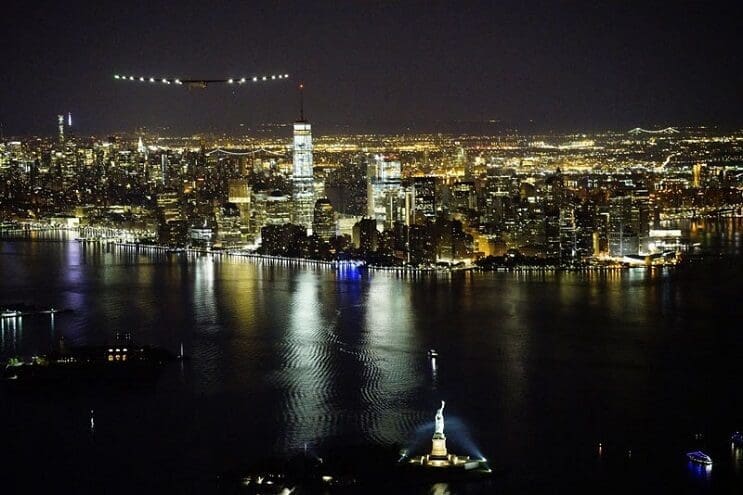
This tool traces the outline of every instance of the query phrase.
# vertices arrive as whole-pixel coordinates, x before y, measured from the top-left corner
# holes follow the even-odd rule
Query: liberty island
[[[446,446],[446,437],[444,433],[444,419],[443,412],[445,405],[445,401],[441,400],[441,407],[436,411],[435,420],[434,433],[432,439],[432,448],[430,454],[412,457],[408,461],[409,465],[426,469],[434,470],[439,474],[445,473],[450,474],[454,471],[460,472],[463,471],[476,475],[490,474],[492,471],[488,465],[486,459],[473,459],[469,456],[462,456],[449,453]]]

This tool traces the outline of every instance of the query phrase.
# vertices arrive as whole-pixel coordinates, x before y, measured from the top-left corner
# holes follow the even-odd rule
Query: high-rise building
[[[615,256],[634,255],[638,254],[640,248],[639,239],[639,211],[631,196],[620,196],[611,199],[609,205],[608,246],[610,255]]]
[[[228,202],[235,205],[239,212],[240,221],[243,227],[250,227],[251,197],[251,188],[246,179],[232,179],[228,181]]]
[[[314,207],[313,228],[313,233],[322,239],[327,241],[336,235],[335,213],[332,205],[327,198],[322,198],[317,200]]]
[[[315,200],[313,170],[313,150],[311,130],[311,124],[305,120],[303,110],[303,85],[300,85],[300,119],[294,123],[293,146],[293,169],[292,184],[293,224],[304,226],[310,234],[312,230],[313,209]]]
[[[470,181],[461,181],[453,184],[450,189],[451,193],[450,205],[452,212],[464,213],[477,208],[477,197],[474,182]]]
[[[564,183],[562,174],[559,167],[555,173],[545,180],[544,189],[544,203],[545,235],[545,254],[548,258],[555,259],[559,259],[560,253],[560,210],[563,205],[564,199]]]
[[[406,199],[405,191],[402,187],[401,176],[401,163],[396,160],[391,160],[381,155],[375,155],[368,165],[367,178],[367,215],[377,221],[379,227],[390,228],[395,221],[399,221],[408,224],[412,211],[412,196]]]
[[[367,165],[365,155],[361,155],[329,172],[325,185],[325,193],[337,212],[344,215],[361,216],[366,215],[368,210],[367,201]]]
[[[265,225],[283,225],[291,222],[291,207],[289,197],[280,191],[276,190],[267,195],[265,205]]]
[[[569,206],[563,206],[559,211],[560,247],[559,261],[561,266],[567,266],[575,263],[577,259],[577,233],[574,209]]]
[[[59,115],[57,116],[58,124],[58,136],[59,144],[64,144],[65,139],[64,132],[65,121],[64,120],[64,115]]]
[[[373,252],[377,251],[379,244],[379,234],[377,227],[376,220],[365,218],[356,223],[353,228],[352,240],[354,247],[360,251],[364,255],[368,255]]]
[[[433,220],[436,215],[436,177],[415,177],[411,179],[414,190],[414,196],[415,202],[414,207],[416,211],[421,213],[426,219]]]
[[[160,170],[161,180],[163,184],[166,184],[168,180],[169,158],[168,160],[168,154],[164,153],[161,156],[161,168]]]

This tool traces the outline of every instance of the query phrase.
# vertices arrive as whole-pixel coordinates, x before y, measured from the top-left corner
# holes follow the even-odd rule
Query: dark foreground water
[[[328,459],[352,449],[359,463],[402,449],[425,451],[430,445],[435,410],[444,398],[448,445],[453,452],[487,457],[502,473],[486,484],[407,487],[405,493],[568,493],[585,487],[596,493],[743,493],[743,453],[730,447],[729,434],[743,427],[742,361],[743,345],[743,267],[735,257],[669,271],[636,269],[621,272],[460,274],[413,277],[256,264],[248,261],[165,255],[144,255],[125,250],[44,240],[0,240],[0,307],[13,303],[73,308],[73,313],[1,321],[0,359],[51,350],[61,335],[72,344],[105,343],[118,330],[131,331],[137,340],[177,351],[181,341],[192,360],[169,366],[154,390],[28,394],[0,393],[0,492],[25,493],[52,490],[56,493],[212,493],[223,489],[216,476],[274,455],[288,455],[306,448]],[[683,453],[701,446],[716,461],[710,472],[689,467]],[[432,347],[441,354],[434,367],[425,354]]]

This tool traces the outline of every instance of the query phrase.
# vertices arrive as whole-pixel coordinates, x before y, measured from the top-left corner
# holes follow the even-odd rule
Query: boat
[[[735,431],[731,436],[731,440],[734,445],[738,447],[743,447],[743,433]]]
[[[39,311],[40,314],[49,314],[66,313],[71,312],[74,310],[67,308],[60,308],[50,307],[49,309],[45,310]]]
[[[686,453],[686,455],[689,460],[694,463],[703,465],[708,466],[712,465],[712,459],[706,454],[701,451],[694,451]]]
[[[22,316],[23,312],[16,310],[5,309],[7,310],[3,310],[0,314],[0,317],[5,318],[14,318]]]
[[[175,360],[176,356],[164,349],[156,347],[139,345],[129,337],[122,338],[118,336],[114,344],[77,347],[66,349],[62,341],[59,351],[45,355],[36,355],[28,359],[17,357],[11,358],[7,363],[2,375],[3,382],[15,387],[30,386],[101,385],[105,386],[112,385],[137,386],[155,383],[166,363]]]
[[[428,352],[428,357],[432,359],[434,359],[438,357],[438,352],[434,349],[430,349]]]

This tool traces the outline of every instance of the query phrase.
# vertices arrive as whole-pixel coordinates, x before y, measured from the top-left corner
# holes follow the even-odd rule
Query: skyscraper
[[[58,134],[59,144],[64,144],[64,128],[65,124],[64,115],[59,115],[57,116],[58,122]]]
[[[415,205],[415,209],[430,220],[434,219],[436,215],[436,177],[414,177],[412,180],[412,185],[414,189]]]
[[[560,249],[559,260],[560,266],[567,266],[572,264],[576,261],[577,255],[577,233],[574,209],[570,206],[565,206],[559,209]]]
[[[406,203],[401,181],[401,165],[400,161],[389,159],[382,155],[375,155],[369,163],[367,175],[368,179],[367,200],[367,215],[376,220],[380,227],[390,228],[395,221],[401,221],[408,223],[409,212],[405,210]]]
[[[310,123],[305,120],[303,110],[303,85],[300,83],[300,119],[294,123],[293,148],[293,166],[292,189],[293,211],[293,223],[304,226],[310,234],[312,230],[312,226],[314,202],[313,153],[313,149]]]
[[[315,234],[323,240],[329,240],[336,235],[335,220],[335,216],[333,208],[329,200],[325,198],[317,200],[314,207],[313,232]]]

